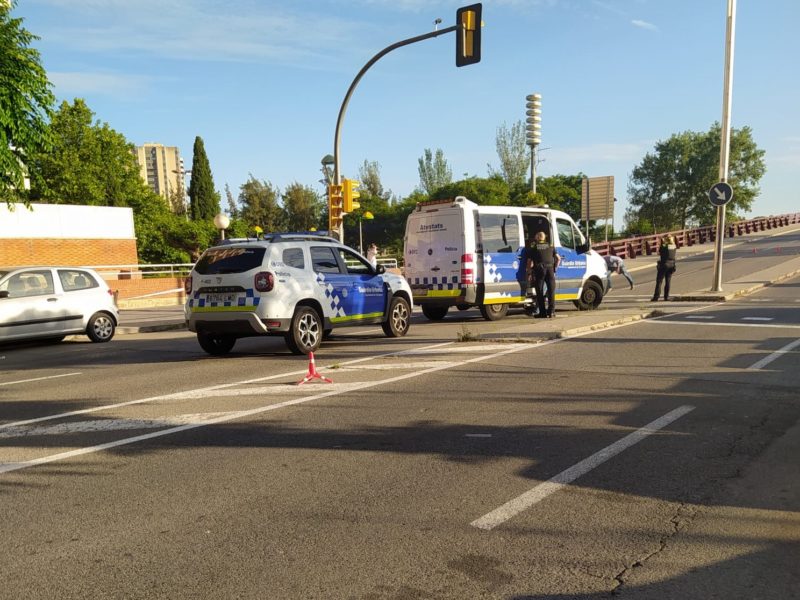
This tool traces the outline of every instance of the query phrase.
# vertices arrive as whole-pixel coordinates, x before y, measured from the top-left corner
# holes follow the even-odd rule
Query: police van
[[[460,195],[454,199],[419,202],[407,220],[404,241],[404,274],[411,287],[414,303],[420,305],[425,316],[431,320],[439,320],[445,317],[450,307],[454,306],[461,310],[477,306],[486,320],[503,319],[511,305],[529,303],[526,266],[521,258],[524,247],[530,244],[538,231],[545,231],[561,257],[556,276],[555,300],[572,300],[580,310],[590,310],[599,306],[607,289],[607,267],[602,257],[591,249],[571,217],[564,212],[541,207],[481,206]]]

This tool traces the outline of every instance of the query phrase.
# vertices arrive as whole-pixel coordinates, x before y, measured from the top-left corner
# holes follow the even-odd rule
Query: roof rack
[[[328,232],[284,232],[264,235],[263,241],[277,242],[285,240],[306,241],[327,241],[339,243],[338,239],[328,235]]]

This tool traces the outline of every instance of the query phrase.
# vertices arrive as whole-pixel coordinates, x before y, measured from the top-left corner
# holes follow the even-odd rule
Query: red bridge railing
[[[675,237],[679,247],[690,246],[703,243],[714,242],[716,238],[716,225],[697,228],[672,231],[649,235],[603,242],[592,243],[592,248],[602,255],[612,254],[624,259],[634,258],[641,255],[657,254],[662,239],[670,234]],[[730,238],[800,223],[800,213],[795,213],[786,215],[763,217],[726,224],[726,237]]]

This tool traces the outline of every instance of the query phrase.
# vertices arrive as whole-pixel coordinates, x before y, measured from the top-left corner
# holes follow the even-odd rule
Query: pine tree
[[[193,148],[192,174],[188,192],[190,199],[190,215],[192,220],[206,220],[213,219],[220,211],[220,195],[215,189],[209,162],[204,147],[203,138],[196,136]]]

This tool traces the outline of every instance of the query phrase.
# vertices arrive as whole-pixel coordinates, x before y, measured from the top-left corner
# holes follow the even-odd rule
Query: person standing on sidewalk
[[[529,250],[528,256],[529,264],[533,271],[538,311],[535,318],[554,317],[555,313],[554,307],[556,282],[555,275],[560,259],[555,248],[547,239],[547,234],[543,231],[538,231],[535,237],[535,242]],[[545,304],[545,284],[547,288],[547,304]]]
[[[615,255],[605,255],[604,259],[607,265],[608,272],[607,282],[609,291],[612,289],[611,274],[615,272],[624,276],[630,284],[630,288],[632,291],[634,287],[634,283],[632,278],[626,269],[624,260]]]
[[[676,269],[676,255],[677,247],[675,238],[669,233],[662,241],[659,252],[660,256],[657,266],[657,277],[655,290],[651,301],[657,301],[660,295],[662,283],[664,283],[664,301],[669,300],[671,278]]]

